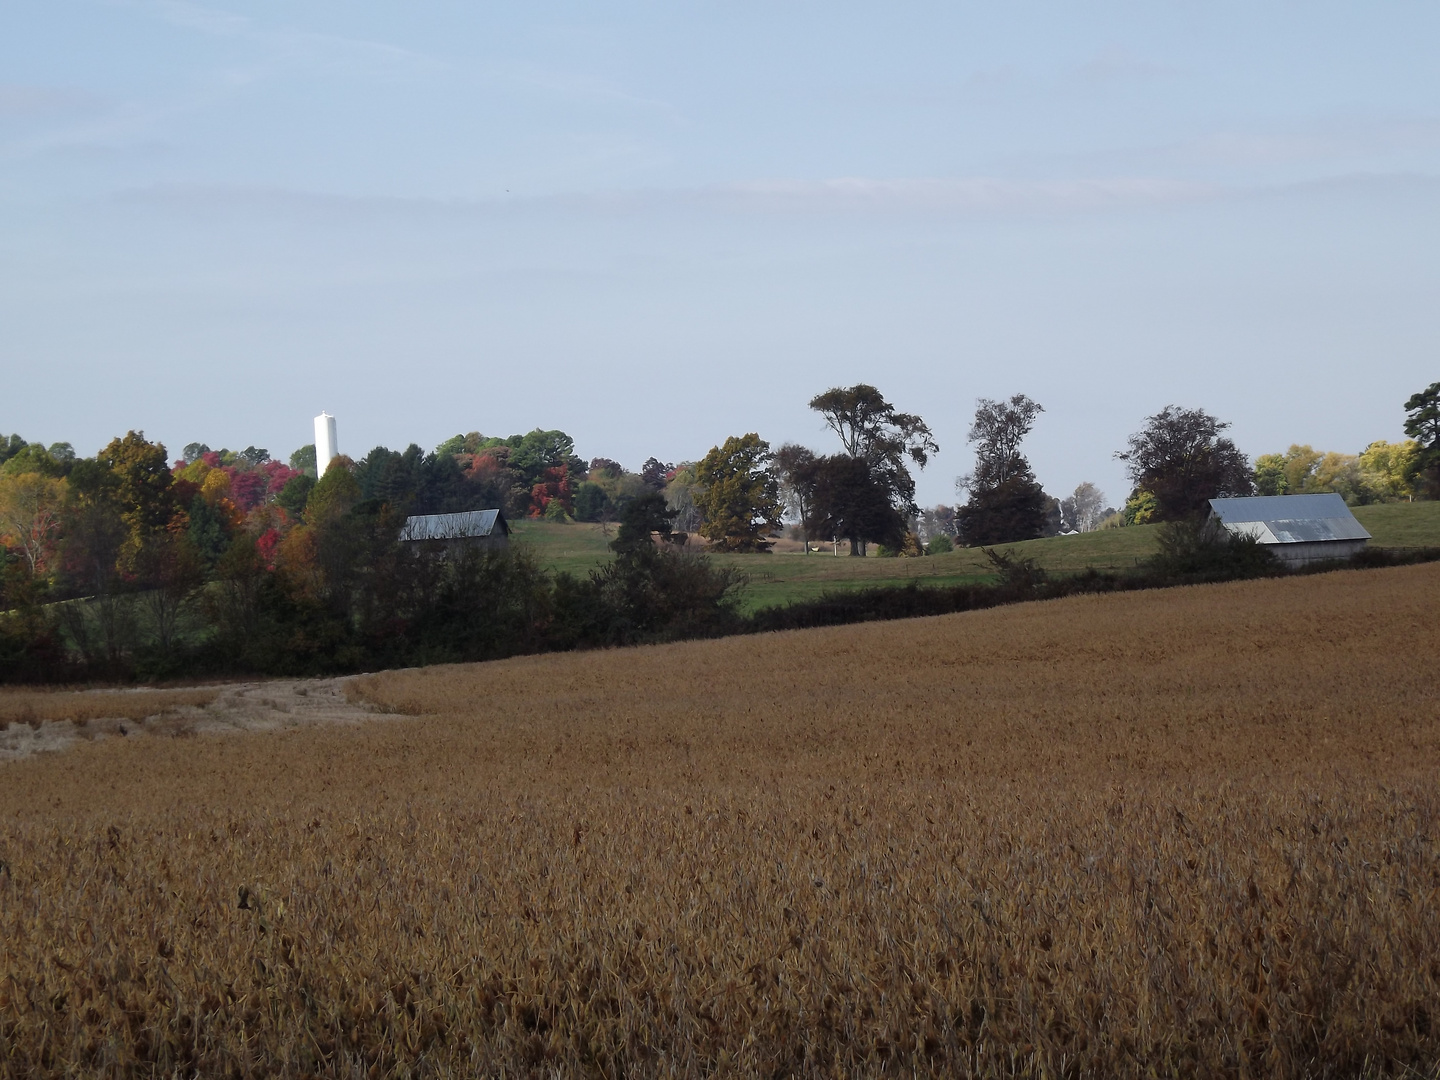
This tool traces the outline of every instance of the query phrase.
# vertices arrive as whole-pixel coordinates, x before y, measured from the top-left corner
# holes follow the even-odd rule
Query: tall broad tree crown
[[[1126,449],[1115,453],[1115,457],[1125,463],[1136,492],[1150,492],[1156,499],[1158,520],[1180,519],[1205,512],[1211,497],[1251,495],[1254,489],[1253,474],[1249,461],[1223,433],[1231,425],[1199,409],[1189,409],[1170,405],[1148,418],[1142,430],[1130,436]]]
[[[893,505],[909,516],[917,512],[914,502],[915,484],[905,460],[923,468],[939,448],[928,425],[918,415],[898,412],[873,385],[858,384],[851,387],[830,389],[811,400],[809,407],[822,414],[828,427],[838,435],[847,455],[865,462],[878,482],[885,488]]]
[[[1007,400],[978,399],[975,418],[968,434],[969,441],[975,444],[976,463],[974,473],[962,479],[962,486],[973,491],[987,491],[1020,477],[1031,478],[1029,461],[1020,453],[1020,444],[1032,428],[1043,407],[1023,394],[1016,394]]]

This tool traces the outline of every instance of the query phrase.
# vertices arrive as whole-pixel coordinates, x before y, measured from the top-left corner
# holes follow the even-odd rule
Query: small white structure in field
[[[336,434],[336,419],[323,411],[314,421],[317,480],[323,476],[329,464],[339,453]]]
[[[1210,500],[1212,527],[1222,527],[1233,536],[1251,536],[1288,566],[1302,566],[1309,563],[1348,558],[1364,549],[1371,536],[1358,521],[1338,493],[1220,498]]]

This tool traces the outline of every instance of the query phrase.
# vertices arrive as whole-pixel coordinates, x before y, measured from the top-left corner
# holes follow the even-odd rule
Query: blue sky
[[[343,451],[560,426],[586,457],[690,459],[738,432],[835,449],[807,400],[826,387],[866,381],[931,422],[943,450],[919,478],[921,502],[954,501],[953,478],[972,466],[964,438],[976,397],[1028,393],[1047,409],[1027,445],[1041,483],[1058,496],[1092,479],[1118,504],[1126,485],[1112,454],[1147,415],[1172,402],[1217,413],[1251,456],[1301,442],[1355,453],[1374,438],[1399,439],[1405,397],[1440,377],[1440,64],[1440,8],[1419,3],[703,4],[248,3],[8,1],[0,45],[0,430],[93,450],[133,426],[168,444],[263,445],[281,457],[310,438],[310,418],[323,408],[337,415]]]

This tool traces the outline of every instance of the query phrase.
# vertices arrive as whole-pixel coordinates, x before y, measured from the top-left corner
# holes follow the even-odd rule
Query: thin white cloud
[[[171,25],[216,37],[241,38],[268,48],[275,57],[315,69],[358,69],[371,75],[390,76],[413,72],[435,70],[449,66],[433,56],[383,42],[293,29],[267,27],[246,16],[184,0],[131,0],[130,4]]]
[[[662,189],[619,189],[522,197],[510,195],[455,199],[355,195],[274,187],[170,184],[123,190],[112,197],[116,202],[209,219],[229,215],[284,219],[292,223],[351,224],[368,220],[448,221],[496,216],[632,213],[680,208],[742,214],[938,215],[1077,214],[1285,196],[1320,190],[1381,193],[1405,190],[1440,195],[1440,175],[1352,173],[1290,183],[1238,186],[1138,176],[1050,181],[1018,181],[994,178],[904,179],[758,180],[711,186]]]
[[[1130,177],[1038,181],[977,177],[952,179],[891,179],[845,178],[817,181],[763,181],[739,183],[711,190],[716,197],[773,208],[866,209],[903,209],[937,211],[1085,211],[1125,205],[1176,203],[1215,198],[1223,193],[1216,185],[1164,178]]]
[[[1136,205],[1146,206],[1210,200],[1227,194],[1219,186],[1156,178],[1122,178],[1032,182],[987,178],[945,179],[874,179],[857,177],[826,180],[760,180],[702,187],[561,193],[542,196],[451,199],[357,196],[280,188],[196,185],[159,185],[120,192],[117,200],[188,212],[208,213],[220,210],[266,214],[298,215],[319,220],[335,216],[422,217],[479,215],[520,210],[632,211],[671,206],[689,206],[735,212],[946,213],[1081,212]]]
[[[24,136],[0,145],[0,160],[22,160],[60,153],[89,152],[151,152],[169,145],[158,132],[171,117],[194,111],[198,106],[191,104],[158,106],[136,103],[119,103],[111,106],[96,117]]]

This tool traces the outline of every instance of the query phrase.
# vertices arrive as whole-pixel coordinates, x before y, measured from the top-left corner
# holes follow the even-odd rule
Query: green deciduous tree
[[[809,407],[819,412],[840,439],[846,455],[866,463],[898,512],[907,517],[918,513],[914,503],[915,485],[906,461],[922,468],[939,448],[929,428],[919,416],[897,411],[873,385],[859,384],[846,388],[832,388],[812,399]]]
[[[1010,477],[998,484],[982,489],[972,490],[966,503],[957,509],[956,514],[959,537],[970,547],[1012,542],[1040,537],[1045,531],[1047,520],[1047,497],[1032,475],[1028,471]]]
[[[699,531],[721,550],[741,552],[764,552],[772,546],[766,537],[780,527],[780,507],[777,481],[770,464],[772,457],[768,444],[754,432],[740,437],[729,437],[722,446],[713,448],[696,468],[696,479],[702,490],[695,500],[705,519]]]
[[[1289,490],[1285,469],[1285,457],[1280,454],[1265,454],[1256,458],[1253,477],[1256,493],[1263,496],[1275,496],[1287,494]]]
[[[1158,504],[1154,494],[1144,489],[1134,489],[1120,512],[1121,524],[1128,526],[1149,524],[1157,521]]]
[[[1020,451],[1020,446],[1044,408],[1022,393],[1004,401],[979,399],[968,439],[975,444],[976,464],[972,473],[957,480],[957,486],[970,492],[967,502],[955,512],[960,539],[971,546],[1035,539],[1046,532],[1051,502],[1035,478],[1027,458]]]
[[[299,519],[303,514],[311,492],[316,485],[316,480],[308,474],[302,473],[287,481],[276,498],[276,503],[285,510],[294,519]]]
[[[74,457],[72,450],[67,457],[64,453],[69,444],[55,444],[55,453],[37,443],[26,445],[8,458],[0,468],[0,474],[36,473],[53,478],[63,477],[68,471]]]
[[[169,657],[173,652],[180,621],[188,605],[203,582],[203,565],[187,534],[163,531],[147,535],[134,561],[139,582],[142,587],[141,603],[150,616],[156,646],[162,656]]]
[[[17,433],[9,435],[0,435],[0,466],[28,445],[27,441]]]
[[[658,534],[664,542],[672,538],[672,524],[676,513],[668,507],[664,494],[652,491],[629,502],[622,513],[616,538],[609,545],[618,555],[627,556],[654,546],[653,534]]]
[[[1176,520],[1205,514],[1210,498],[1249,495],[1254,491],[1252,468],[1246,458],[1222,432],[1231,426],[1200,409],[1187,409],[1170,405],[1147,419],[1144,428],[1129,438],[1127,449],[1115,453],[1116,458],[1126,463],[1128,473],[1136,490],[1152,493],[1156,503],[1155,520]]]
[[[810,514],[804,522],[808,535],[821,540],[842,539],[848,541],[851,556],[864,556],[870,542],[897,547],[904,542],[905,520],[892,503],[890,493],[863,459],[843,454],[814,459],[801,467],[792,480],[803,492]]]
[[[363,499],[363,491],[353,474],[354,464],[342,455],[334,459],[324,475],[311,490],[306,506],[306,520],[312,524],[320,524],[346,513]]]
[[[289,464],[291,468],[308,475],[313,478],[317,475],[316,456],[316,449],[314,444],[308,444],[296,450],[290,455]]]

